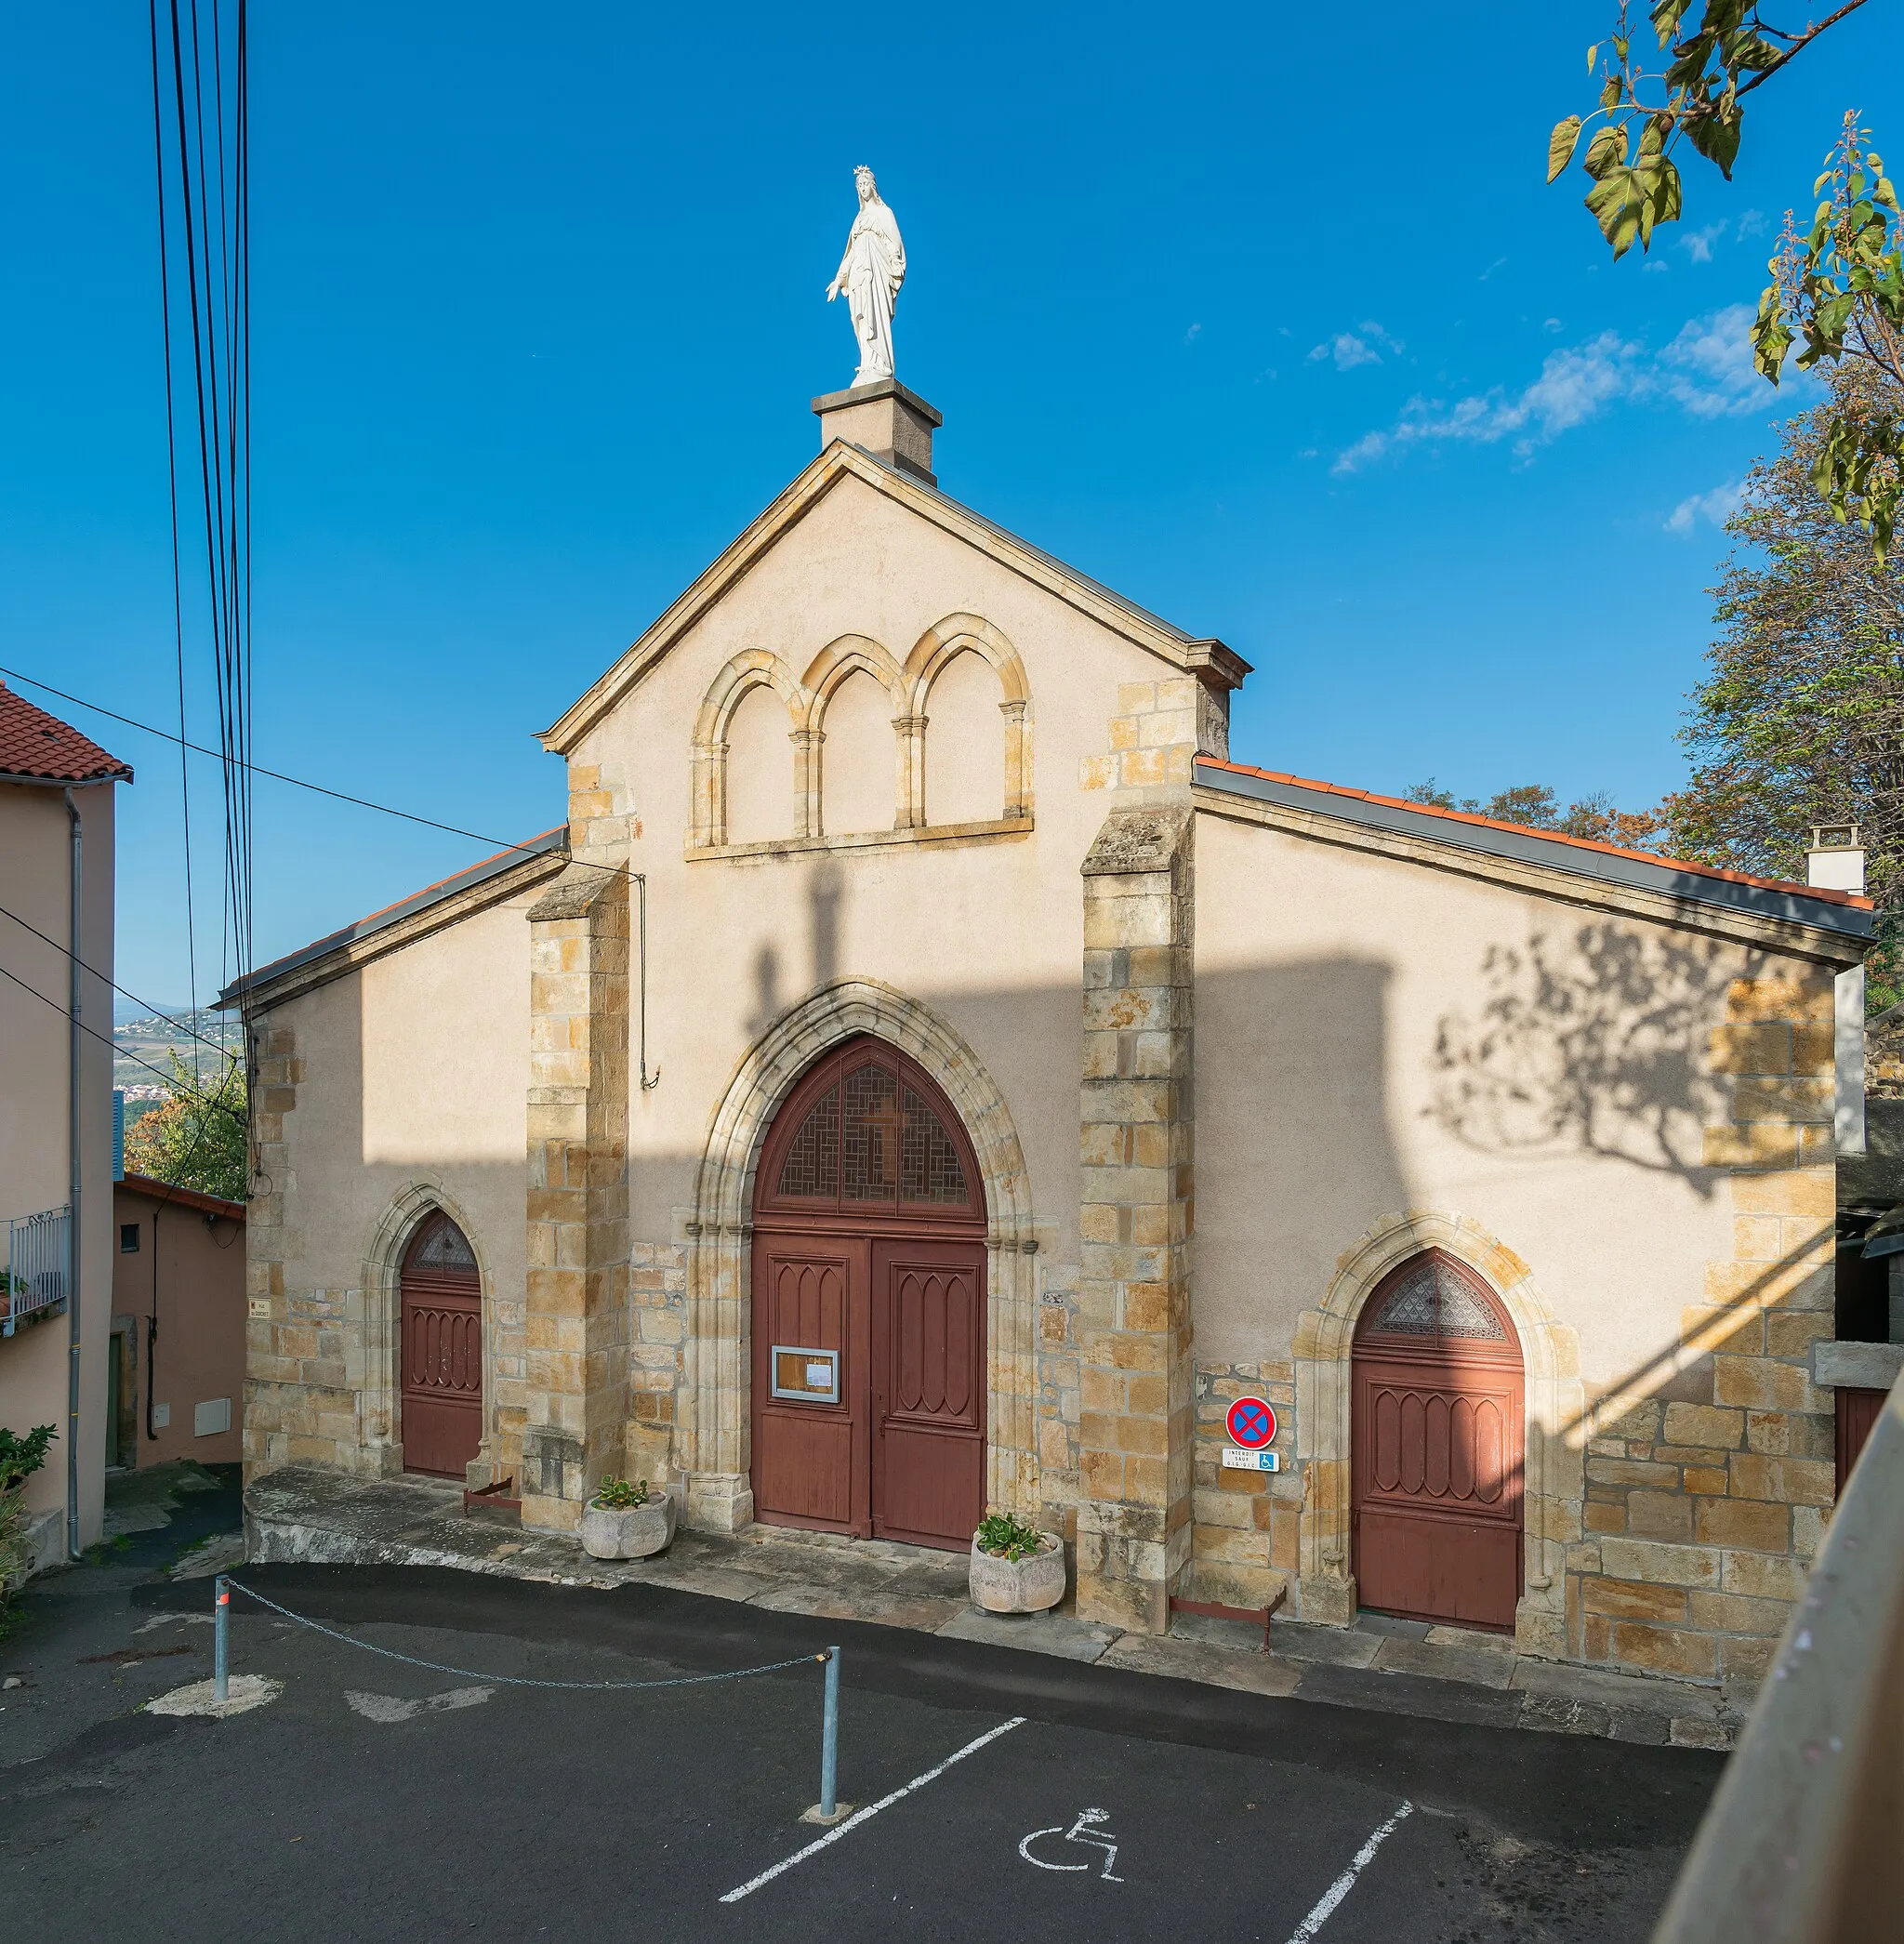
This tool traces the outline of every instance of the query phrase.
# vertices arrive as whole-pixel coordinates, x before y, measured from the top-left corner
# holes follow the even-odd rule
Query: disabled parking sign
[[[1229,1438],[1236,1445],[1250,1450],[1263,1449],[1273,1442],[1277,1429],[1277,1419],[1274,1409],[1264,1399],[1244,1395],[1233,1401],[1226,1411],[1225,1425]]]

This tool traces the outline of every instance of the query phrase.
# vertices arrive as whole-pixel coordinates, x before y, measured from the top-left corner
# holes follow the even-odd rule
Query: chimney
[[[1862,894],[1865,890],[1865,853],[1860,827],[1854,823],[1813,826],[1811,845],[1807,853],[1806,882],[1812,887]]]
[[[821,420],[821,450],[837,441],[860,446],[878,459],[930,485],[937,485],[932,468],[932,433],[944,421],[936,409],[896,379],[888,378],[813,399],[812,408]]]

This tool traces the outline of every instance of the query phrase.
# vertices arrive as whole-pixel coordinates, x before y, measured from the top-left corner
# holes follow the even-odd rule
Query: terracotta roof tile
[[[0,774],[60,784],[132,779],[132,770],[70,726],[0,683]]]
[[[1809,898],[1858,910],[1873,910],[1872,899],[1840,891],[1781,880],[1755,877],[1658,853],[1635,851],[1549,829],[1509,824],[1473,813],[1431,805],[1199,755],[1197,766],[1261,777],[1278,784],[1376,804],[1486,829],[1510,831],[1565,846],[1612,856],[1627,858],[1726,882],[1765,890],[1794,893]]]

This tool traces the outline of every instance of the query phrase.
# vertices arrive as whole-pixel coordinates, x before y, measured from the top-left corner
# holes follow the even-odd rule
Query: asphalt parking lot
[[[374,1656],[237,1600],[232,1668],[284,1683],[275,1702],[225,1721],[158,1717],[140,1703],[210,1673],[209,1581],[155,1582],[112,1571],[47,1582],[0,1661],[22,1685],[0,1697],[0,1882],[9,1934],[63,1941],[134,1922],[145,1938],[422,1939],[474,1934],[957,1939],[1023,1936],[1095,1943],[1181,1932],[1240,1940],[1641,1939],[1651,1926],[1722,1765],[1703,1752],[1412,1719],[1237,1693],[888,1628],[767,1612],[654,1588],[601,1593],[408,1568],[252,1567],[249,1584],[359,1639],[476,1673],[451,1676]],[[836,1639],[844,1646],[840,1795],[878,1813],[829,1833],[798,1819],[817,1796],[822,1673],[816,1664],[717,1685],[617,1693],[517,1687],[482,1677],[655,1680],[809,1652]]]

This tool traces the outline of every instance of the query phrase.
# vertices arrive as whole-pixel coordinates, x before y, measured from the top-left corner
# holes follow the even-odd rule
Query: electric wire
[[[70,949],[7,907],[0,905],[0,915],[9,919],[56,951],[78,963],[82,971],[104,984],[113,992],[147,1008],[149,1017],[165,1019],[201,1045],[209,1047],[222,1055],[231,1051],[220,1043],[205,1037],[112,979],[73,954]]]
[[[145,1069],[176,1089],[174,1078],[138,1056],[125,1051],[109,1037],[80,1021],[73,1021],[81,1032],[112,1050],[115,1055]],[[0,977],[4,977],[65,1017],[71,1017],[71,1009],[64,1000],[52,998],[4,966],[0,966]],[[246,1118],[212,1095],[201,1091],[194,1097],[202,1106],[224,1112],[240,1127],[248,1125]],[[233,1066],[238,1064],[234,1054],[231,1059]]]
[[[256,764],[244,765],[250,774],[425,827],[491,846],[493,850],[515,852],[527,855],[545,854],[530,845],[506,840],[416,813]],[[219,752],[59,688],[11,668],[0,666],[0,673],[65,701],[202,755],[219,759]],[[616,876],[617,867],[577,859],[571,862],[580,867]]]
[[[154,145],[167,449],[167,469],[175,627],[175,662],[178,708],[178,730],[189,1000],[192,1013],[197,1012],[195,916],[189,764],[185,738],[187,729],[182,575],[177,479],[176,414],[172,385],[173,357],[170,281],[166,273],[170,259],[166,217],[165,174],[158,37],[158,0],[149,0]]]

